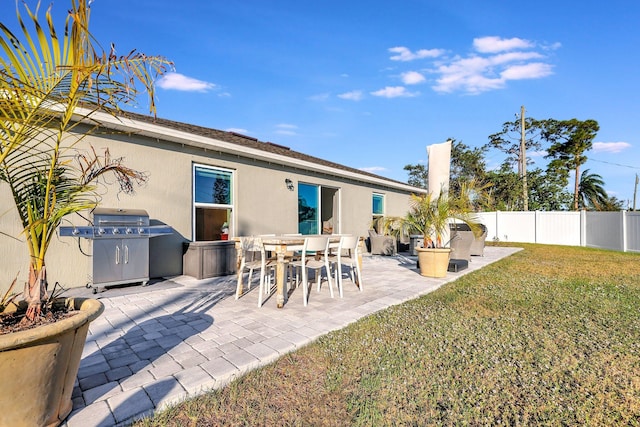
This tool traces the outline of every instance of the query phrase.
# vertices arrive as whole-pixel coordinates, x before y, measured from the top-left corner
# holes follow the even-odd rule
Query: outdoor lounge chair
[[[482,234],[478,236],[474,236],[470,249],[470,255],[475,256],[484,256],[485,241],[488,233],[487,228],[484,224],[479,224],[482,230]],[[450,224],[451,236],[456,231],[471,231],[471,228],[467,224],[461,223],[457,223],[453,224]]]
[[[473,242],[475,237],[472,231],[462,231],[453,229],[455,230],[451,230],[451,237],[450,246],[451,250],[450,259],[455,260],[463,260],[470,261],[471,255],[471,246]]]
[[[482,230],[482,234],[479,236],[475,236],[474,240],[471,246],[471,256],[484,256],[484,252],[485,242],[488,232],[487,227],[483,224],[479,224]]]
[[[396,238],[392,236],[387,236],[378,234],[375,230],[371,229],[367,232],[369,233],[370,253],[373,255],[394,255],[397,253],[396,242]]]

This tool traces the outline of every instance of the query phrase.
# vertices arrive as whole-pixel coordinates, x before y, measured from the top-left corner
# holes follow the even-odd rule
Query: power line
[[[587,160],[597,162],[614,165],[617,166],[624,167],[632,169],[640,170],[640,167],[636,166],[625,165],[617,163],[610,162],[599,160],[594,159],[590,157]]]

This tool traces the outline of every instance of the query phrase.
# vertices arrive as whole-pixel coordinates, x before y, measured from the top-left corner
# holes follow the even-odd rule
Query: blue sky
[[[504,122],[515,120],[524,104],[527,116],[542,119],[596,119],[601,126],[585,168],[602,176],[608,193],[632,204],[635,176],[640,173],[639,87],[640,3],[635,0],[510,2],[493,0],[442,1],[420,0],[387,1],[199,0],[93,0],[91,26],[96,37],[107,48],[112,41],[121,55],[134,48],[147,54],[162,55],[175,62],[175,70],[158,83],[158,113],[159,117],[242,133],[290,147],[295,150],[402,181],[408,179],[403,165],[427,161],[425,146],[452,138],[473,147],[487,144],[489,135],[500,131]],[[13,0],[1,0],[0,12],[4,23],[13,15]],[[489,152],[486,157],[490,167],[497,167],[504,159],[503,153]],[[69,0],[54,0],[55,16],[63,17]],[[545,166],[541,153],[527,153],[538,165]]]

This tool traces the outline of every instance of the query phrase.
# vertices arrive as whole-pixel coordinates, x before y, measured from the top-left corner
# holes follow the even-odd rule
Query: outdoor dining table
[[[308,237],[313,237],[313,235],[301,235],[297,236],[285,235],[264,235],[256,237],[260,237],[266,251],[276,252],[276,302],[278,308],[284,308],[285,296],[284,287],[287,258],[287,253],[303,250],[304,244],[304,240]],[[236,247],[238,254],[238,275],[237,296],[240,297],[243,289],[242,278],[243,274],[239,267],[241,261],[242,253],[240,240],[236,238]],[[315,235],[330,238],[330,245],[336,248],[340,240],[340,235]]]

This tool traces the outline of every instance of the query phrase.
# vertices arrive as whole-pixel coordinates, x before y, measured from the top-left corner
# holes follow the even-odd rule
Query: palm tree
[[[96,47],[89,29],[89,8],[87,0],[72,0],[62,39],[55,30],[50,8],[46,13],[46,26],[41,25],[38,18],[38,6],[33,12],[24,2],[24,8],[33,29],[25,25],[18,7],[16,13],[22,32],[23,40],[18,39],[4,24],[0,23],[0,180],[9,186],[21,221],[30,256],[29,277],[23,297],[28,304],[27,317],[30,321],[40,314],[42,302],[46,299],[46,280],[45,255],[57,227],[65,216],[95,207],[99,201],[95,185],[105,173],[114,173],[123,191],[133,191],[133,184],[144,180],[146,176],[124,166],[120,159],[110,157],[108,151],[101,155],[92,150],[84,154],[76,149],[77,142],[101,124],[94,118],[97,112],[116,113],[122,104],[135,102],[138,95],[136,83],[149,95],[151,113],[155,113],[153,82],[172,64],[163,57],[149,56],[133,51],[125,56],[117,56],[113,49],[108,53]]]
[[[420,233],[423,237],[424,247],[434,247],[439,248],[443,247],[443,237],[447,230],[451,219],[455,219],[468,224],[475,233],[480,231],[479,224],[476,216],[471,210],[467,192],[456,198],[450,198],[447,192],[442,191],[436,198],[432,193],[418,194],[412,194],[410,200],[410,208],[404,217],[384,217],[383,222],[385,234],[406,236]]]
[[[560,172],[565,178],[572,169],[575,173],[574,196],[573,206],[574,210],[579,210],[579,184],[580,168],[587,160],[585,152],[591,149],[593,144],[593,140],[599,130],[599,124],[594,120],[590,119],[583,121],[575,119],[561,121],[549,119],[543,122],[543,137],[552,143],[547,151],[547,158],[552,159],[549,165],[550,169]]]
[[[608,196],[608,198],[600,205],[598,210],[603,211],[619,211],[623,209],[624,203],[624,202],[618,199],[614,196]]]
[[[600,210],[606,203],[609,198],[606,191],[603,186],[604,182],[601,176],[597,174],[590,174],[588,168],[581,173],[578,189],[578,192],[580,208],[585,209],[589,209]]]

